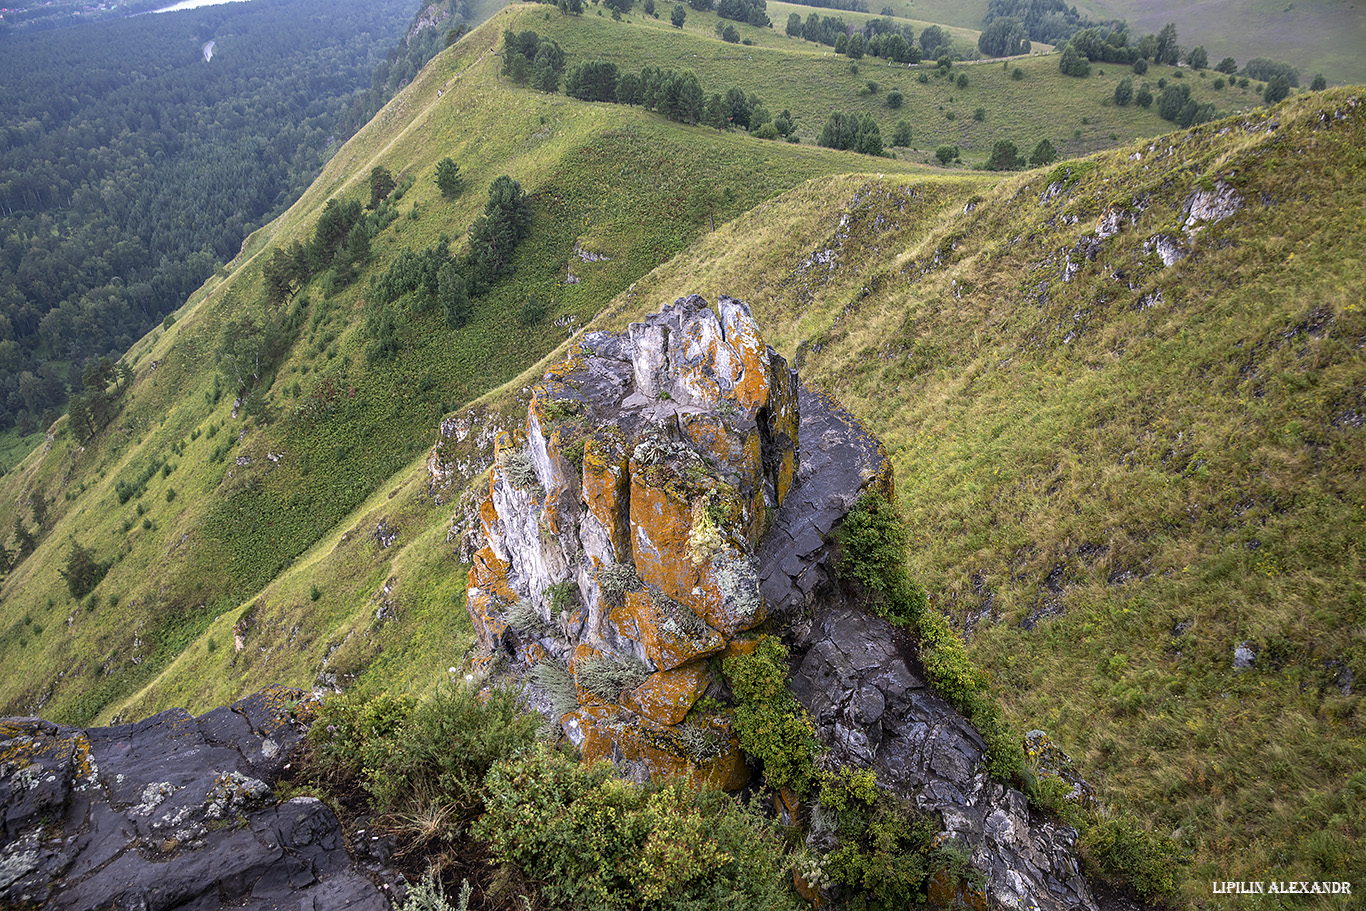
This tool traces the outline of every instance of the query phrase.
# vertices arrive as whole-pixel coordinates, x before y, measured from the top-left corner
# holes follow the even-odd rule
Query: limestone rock
[[[185,909],[319,907],[382,911],[390,904],[348,858],[337,818],[320,800],[301,797],[277,804],[271,790],[305,733],[296,706],[309,707],[304,692],[277,687],[198,716],[174,709],[137,723],[82,730],[31,718],[0,719],[0,905],[35,906],[62,911],[111,908]]]
[[[805,656],[791,684],[839,763],[877,769],[879,781],[943,819],[943,837],[963,841],[988,882],[986,895],[953,895],[953,882],[935,886],[945,902],[1045,909],[1096,909],[1073,850],[1074,830],[1032,817],[1022,794],[991,781],[981,768],[985,742],[913,669],[914,644],[896,636],[886,623],[840,603],[831,568],[830,533],[865,491],[896,497],[891,463],[880,442],[827,396],[802,386],[783,358],[764,345],[746,305],[722,296],[715,313],[700,296],[681,299],[621,334],[592,333],[532,391],[523,446],[511,445],[490,471],[481,522],[486,537],[469,575],[469,609],[485,653],[501,649],[542,706],[531,669],[538,661],[557,660],[576,674],[628,670],[619,693],[598,678],[593,689],[577,686],[577,707],[555,720],[588,760],[611,760],[633,777],[685,775],[733,790],[747,783],[749,772],[725,716],[701,715],[695,704],[714,685],[707,660],[754,652],[759,624],[776,620]],[[508,629],[506,612],[512,603],[546,621]],[[575,603],[552,617],[552,604]],[[783,812],[796,814],[795,794]]]
[[[589,333],[569,359],[551,368],[532,392],[522,443],[502,442],[479,511],[483,540],[474,554],[467,601],[480,647],[487,656],[501,649],[523,671],[546,657],[572,666],[586,651],[609,661],[642,661],[650,676],[608,706],[580,689],[580,708],[563,719],[566,731],[589,755],[610,756],[656,775],[688,770],[736,786],[744,783],[743,762],[732,735],[718,736],[719,755],[711,755],[711,738],[683,725],[697,699],[715,682],[704,660],[771,615],[759,551],[773,535],[772,523],[783,505],[800,490],[804,505],[785,520],[785,584],[771,586],[788,609],[793,576],[813,584],[824,572],[807,573],[807,562],[826,558],[823,536],[865,488],[890,485],[890,464],[875,442],[850,419],[801,387],[785,360],[765,345],[746,304],[723,296],[715,309],[695,294],[677,301],[621,334]],[[799,444],[805,400],[815,409],[813,454],[817,465],[845,464],[808,489],[803,487]],[[518,602],[519,618],[531,607],[545,622],[509,632],[506,612]],[[575,606],[552,617],[556,599]]]

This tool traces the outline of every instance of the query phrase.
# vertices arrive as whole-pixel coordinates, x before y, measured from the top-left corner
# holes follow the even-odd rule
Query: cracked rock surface
[[[804,642],[805,654],[790,686],[811,714],[822,739],[841,764],[876,769],[878,781],[943,820],[943,833],[969,848],[974,866],[986,873],[989,899],[1001,907],[1062,911],[1098,908],[1075,856],[1076,830],[1032,814],[1022,793],[991,780],[981,768],[986,744],[969,723],[931,688],[913,666],[913,648],[889,623],[846,604],[820,608]]]
[[[290,711],[305,693],[275,686],[197,717],[176,708],[136,723],[80,730],[34,718],[0,718],[0,905],[80,911],[112,908],[210,911],[217,908],[386,910],[390,905],[371,882],[352,867],[336,817],[319,799],[301,797],[278,803],[272,789],[306,732]]]

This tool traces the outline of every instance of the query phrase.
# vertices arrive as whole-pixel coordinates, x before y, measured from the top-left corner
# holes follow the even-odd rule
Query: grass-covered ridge
[[[40,711],[73,721],[108,715],[184,653],[181,667],[223,666],[223,674],[188,672],[182,685],[163,680],[141,695],[130,712],[165,707],[158,693],[199,706],[251,683],[266,666],[300,684],[330,670],[322,656],[338,654],[347,670],[363,669],[380,645],[349,651],[395,556],[383,548],[368,571],[334,569],[317,548],[396,504],[371,500],[378,490],[413,490],[404,505],[424,531],[400,540],[424,540],[423,577],[440,555],[440,539],[413,474],[441,416],[512,379],[597,313],[604,303],[710,230],[808,178],[865,171],[916,173],[914,162],[835,153],[808,145],[831,109],[875,112],[890,137],[893,113],[881,101],[893,83],[864,96],[870,63],[856,76],[845,59],[771,28],[751,47],[717,40],[714,14],[694,12],[683,30],[633,13],[620,22],[596,15],[566,16],[547,6],[517,4],[437,58],[338,154],[289,213],[247,239],[240,256],[211,279],[172,320],[137,343],[126,357],[136,377],[111,427],[81,447],[59,421],[52,443],[4,480],[0,528],[35,530],[34,496],[47,505],[36,548],[4,581],[0,655],[23,670],[0,683],[0,701],[15,711]],[[502,30],[536,30],[562,44],[571,64],[592,59],[693,70],[708,94],[739,86],[776,111],[796,112],[801,146],[669,123],[638,108],[581,102],[521,88],[500,75]],[[476,300],[465,328],[449,330],[438,309],[410,297],[386,305],[395,357],[367,359],[378,306],[369,284],[403,254],[441,246],[458,255],[492,180],[502,173],[520,182],[532,202],[532,229],[515,254],[513,275]],[[370,202],[369,174],[386,167],[402,187],[356,281],[344,290],[330,288],[324,272],[277,310],[263,295],[262,272],[282,248],[308,241],[328,200]],[[280,357],[242,408],[234,409],[235,381],[221,360],[226,329],[245,320],[275,327]],[[1042,57],[1019,83],[994,66],[973,68],[967,92],[992,95],[991,78],[1075,103],[1058,85],[1108,92],[1097,80],[1070,80]],[[263,667],[238,650],[230,626],[268,590],[309,594],[306,602],[265,600],[264,614],[291,648],[257,644]],[[77,603],[60,574],[74,542],[109,569],[101,584]],[[927,182],[920,205],[939,206],[994,177]],[[950,89],[946,78],[908,88],[903,114],[917,118]],[[432,179],[438,160],[457,160],[467,189],[453,201],[443,198]],[[1027,107],[1005,94],[980,124],[965,116],[941,123],[985,129]],[[927,126],[919,137],[988,144],[993,136],[937,135]],[[1153,133],[1164,124],[1147,111],[1126,129]],[[877,67],[877,79],[910,80],[911,70]],[[1108,135],[1081,134],[1078,149],[1113,143]],[[546,306],[544,317],[527,323],[521,316],[533,299]],[[1036,127],[1021,126],[1014,138],[1027,145]],[[1062,116],[1042,105],[1036,125]],[[818,212],[838,204],[811,195]],[[918,208],[906,224],[927,224]]]
[[[271,682],[356,681],[357,692],[428,690],[461,660],[470,638],[447,492],[430,488],[424,458],[442,415],[476,412],[476,428],[519,424],[518,394],[576,326],[616,327],[685,293],[731,294],[752,303],[769,342],[878,431],[897,464],[900,511],[912,528],[909,568],[937,608],[968,632],[970,657],[988,670],[1011,725],[1048,728],[1112,807],[1130,811],[1190,852],[1185,898],[1207,905],[1210,879],[1363,878],[1352,844],[1362,839],[1363,522],[1361,240],[1366,139],[1359,95],[1342,89],[1025,175],[948,172],[811,148],[826,111],[864,105],[882,121],[942,116],[944,82],[912,83],[900,116],[876,107],[903,72],[849,64],[770,30],[752,47],[722,44],[701,13],[680,33],[652,20],[564,17],[547,6],[515,6],[440,56],[336,157],[303,199],[126,356],[135,378],[111,427],[83,447],[59,421],[50,440],[0,482],[0,530],[35,530],[38,545],[0,587],[0,707],[72,721],[139,716],[177,703],[198,711]],[[738,84],[800,117],[802,146],[671,124],[633,107],[578,102],[521,89],[498,77],[502,29],[539,29],[579,60],[596,57],[694,70],[709,93]],[[460,249],[494,177],[515,178],[532,198],[533,228],[516,253],[515,272],[478,301],[468,327],[454,331],[416,299],[398,300],[400,352],[368,362],[369,282],[407,250]],[[357,283],[329,294],[320,277],[275,314],[263,305],[262,269],[279,247],[309,238],[328,198],[369,201],[368,175],[380,164],[407,186]],[[223,326],[247,313],[288,327],[288,346],[255,400],[236,412],[218,360]],[[979,127],[1034,112],[1010,138],[1025,148],[1049,118],[1075,130],[1049,99],[1106,87],[1057,75],[1056,60],[1020,61],[1031,94],[998,102]],[[91,594],[76,601],[61,574],[74,541],[109,568]],[[1184,229],[1186,202],[1229,187],[1242,202],[1231,218]],[[1150,111],[1114,141],[1103,118],[1068,151],[1101,148],[1167,128]],[[459,162],[467,190],[444,201],[431,176],[444,156]],[[1006,70],[967,66],[970,94]],[[549,302],[543,320],[522,321],[530,297]],[[1232,669],[1238,647],[1255,657],[1249,670]],[[1164,267],[1171,240],[1189,255]]]
[[[1183,900],[1209,905],[1211,879],[1361,879],[1364,732],[1360,684],[1366,665],[1366,591],[1362,587],[1365,367],[1360,352],[1366,321],[1356,291],[1363,259],[1366,96],[1344,89],[1015,178],[906,232],[906,210],[924,198],[920,186],[871,179],[842,209],[802,216],[801,191],[783,200],[798,207],[785,243],[770,250],[744,241],[754,213],[639,284],[638,300],[665,299],[694,287],[696,274],[751,301],[772,343],[882,435],[896,464],[900,505],[911,526],[910,568],[937,606],[969,633],[971,656],[987,668],[1012,724],[1046,727],[1113,808],[1132,811],[1190,853]],[[1241,200],[1233,216],[1184,228],[1189,201],[1228,188]],[[1152,238],[1176,238],[1187,257],[1164,267]],[[1233,668],[1239,646],[1256,656],[1250,669]]]
[[[928,164],[939,144],[960,145],[965,163],[975,166],[985,160],[997,140],[1010,140],[1027,153],[1047,137],[1064,156],[1082,155],[1171,129],[1153,107],[1112,105],[1115,86],[1132,71],[1122,65],[1093,65],[1090,77],[1076,78],[1060,74],[1056,55],[954,64],[947,75],[939,75],[933,60],[911,68],[868,56],[855,62],[826,46],[785,35],[788,12],[843,17],[849,25],[861,24],[869,15],[783,4],[769,10],[773,28],[735,24],[747,47],[715,40],[716,14],[688,9],[682,30],[670,25],[669,2],[660,2],[655,19],[635,10],[618,22],[588,13],[581,17],[546,16],[545,6],[510,6],[512,29],[532,29],[562,45],[571,62],[602,59],[615,63],[622,71],[637,71],[644,65],[696,72],[707,94],[738,85],[757,96],[774,115],[787,108],[795,115],[798,134],[805,143],[814,142],[833,111],[873,115],[888,146],[900,120],[912,125],[912,146],[897,153]],[[1134,86],[1147,81],[1156,95],[1160,80],[1192,85],[1192,98],[1224,110],[1245,110],[1260,103],[1254,87],[1214,89],[1214,75],[1155,65]],[[895,90],[904,96],[900,108],[889,107],[886,98]],[[967,76],[966,89],[956,85],[960,75]],[[1012,78],[1018,66],[1022,78]]]

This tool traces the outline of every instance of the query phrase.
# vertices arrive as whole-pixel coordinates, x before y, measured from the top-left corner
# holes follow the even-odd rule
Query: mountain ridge
[[[248,239],[241,257],[199,291],[175,322],[134,346],[135,399],[105,437],[82,452],[59,421],[46,448],[6,477],[0,528],[33,518],[24,503],[34,489],[55,501],[39,546],[5,581],[0,648],[33,678],[4,698],[17,708],[42,708],[45,686],[72,717],[142,714],[168,704],[217,705],[267,675],[306,685],[427,690],[461,667],[470,632],[460,604],[466,575],[451,551],[461,533],[460,488],[492,454],[490,435],[513,426],[521,392],[566,336],[583,326],[613,329],[685,292],[746,299],[773,345],[882,435],[897,466],[901,507],[918,539],[908,563],[992,674],[1008,716],[1022,728],[1043,725],[1094,776],[1102,799],[1176,838],[1193,857],[1182,900],[1208,906],[1208,880],[1355,872],[1350,845],[1359,834],[1362,664],[1361,507],[1361,310],[1350,294],[1361,259],[1363,132],[1360,88],[1333,90],[1020,175],[916,174],[904,165],[667,124],[635,110],[582,105],[486,81],[467,97],[461,74],[492,75],[497,27],[444,54],[331,164],[294,212]],[[509,335],[538,334],[499,384],[465,388],[400,367],[363,371],[364,288],[335,296],[307,288],[294,352],[272,379],[272,401],[232,419],[230,392],[214,403],[215,349],[227,318],[251,305],[264,255],[307,234],[328,197],[365,195],[370,168],[408,156],[402,214],[375,242],[377,265],[470,223],[482,201],[474,189],[445,209],[427,175],[441,155],[460,149],[462,169],[492,177],[510,148],[543,207],[515,280],[475,313]],[[303,445],[277,446],[297,407],[318,401],[319,373],[333,379],[339,410],[383,394],[385,420],[346,427],[408,427],[403,452],[348,476],[351,448],[375,440],[374,429],[312,451],[320,475],[349,483],[330,519],[281,564],[237,599],[220,579],[254,539],[232,535],[290,517],[287,509],[246,515],[211,548],[184,504],[267,504],[258,491],[303,480]],[[704,146],[725,177],[678,190],[688,229],[650,244],[605,214],[667,167],[703,176],[689,141]],[[77,601],[57,574],[72,541],[96,544],[69,516],[126,545],[104,585]],[[612,197],[588,194],[571,178],[587,151],[554,162],[546,148],[606,139],[620,155]],[[440,93],[452,111],[431,142],[384,128]],[[517,135],[470,139],[481,94]],[[754,151],[815,178],[749,186],[761,168]],[[547,295],[562,326],[519,320],[527,295]],[[119,504],[113,486],[138,480],[156,460],[141,495]],[[1255,825],[1255,844],[1235,851],[1242,825]],[[591,113],[588,123],[555,119],[568,109]],[[411,325],[432,332],[431,317],[414,308]],[[818,176],[871,166],[883,175]],[[570,264],[584,284],[558,285]]]

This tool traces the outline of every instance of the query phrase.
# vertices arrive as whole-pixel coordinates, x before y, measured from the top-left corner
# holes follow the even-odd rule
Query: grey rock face
[[[891,495],[891,464],[880,442],[846,411],[823,394],[802,386],[798,393],[800,456],[797,478],[758,551],[761,594],[773,612],[791,612],[811,608],[818,592],[830,583],[828,534],[866,490],[881,488],[884,494]]]
[[[907,659],[913,648],[886,622],[849,606],[835,606],[819,612],[803,644],[807,650],[790,685],[810,713],[835,762],[876,770],[879,782],[943,820],[944,834],[968,846],[974,866],[986,873],[988,896],[1002,907],[1066,911],[1098,908],[1075,857],[1075,829],[1033,816],[1022,793],[993,781],[981,770],[985,744],[973,728],[923,681]]]
[[[1187,200],[1183,209],[1184,220],[1182,226],[1188,233],[1202,222],[1210,224],[1229,218],[1241,208],[1243,203],[1242,198],[1233,187],[1221,180],[1216,180],[1212,188],[1196,190]]]
[[[305,733],[287,709],[303,692],[273,688],[197,717],[174,709],[137,723],[82,730],[31,718],[0,720],[0,902],[26,903],[63,911],[114,908],[160,909],[277,908],[351,908],[360,911],[384,911],[390,906],[373,884],[352,868],[335,815],[314,798],[297,798],[278,804],[271,799],[272,788]]]

